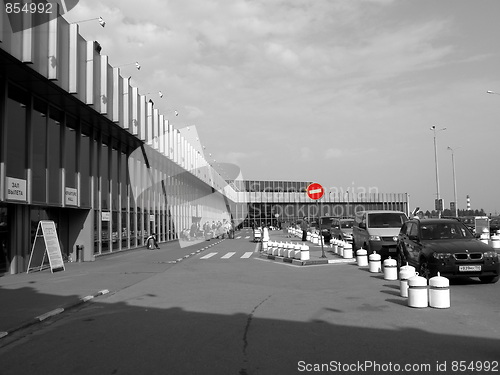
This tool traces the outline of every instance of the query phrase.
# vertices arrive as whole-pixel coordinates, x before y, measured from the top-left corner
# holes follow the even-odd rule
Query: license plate
[[[463,266],[459,266],[459,271],[466,272],[476,272],[481,271],[481,265],[461,265]]]

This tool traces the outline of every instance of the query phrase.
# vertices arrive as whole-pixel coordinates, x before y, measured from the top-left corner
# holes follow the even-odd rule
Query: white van
[[[396,258],[397,252],[397,243],[398,235],[402,226],[408,219],[405,213],[400,211],[382,210],[373,210],[371,211],[360,211],[356,213],[353,228],[353,250],[355,251],[360,248],[365,248],[371,255],[375,250],[384,259],[389,257]]]

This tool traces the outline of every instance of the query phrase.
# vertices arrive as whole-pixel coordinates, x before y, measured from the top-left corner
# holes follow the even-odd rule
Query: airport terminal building
[[[97,43],[83,39],[76,24],[70,24],[61,17],[40,21],[40,15],[24,14],[17,19],[21,26],[17,31],[3,8],[0,17],[0,274],[26,273],[40,220],[52,220],[55,224],[64,261],[74,260],[81,255],[83,261],[93,261],[95,257],[145,246],[146,236],[156,232],[159,242],[177,241],[181,231],[196,223],[232,221],[247,227],[255,222],[261,225],[290,221],[316,213],[308,210],[319,205],[307,198],[305,192],[308,182],[226,180],[206,159],[199,146],[191,142],[184,129],[176,129],[166,114],[161,114],[151,101],[121,75],[120,68],[111,66]],[[346,197],[328,193],[319,206],[335,215],[353,212],[358,204],[366,208],[408,209],[406,194],[371,194]],[[76,245],[83,246],[83,252],[77,254]]]

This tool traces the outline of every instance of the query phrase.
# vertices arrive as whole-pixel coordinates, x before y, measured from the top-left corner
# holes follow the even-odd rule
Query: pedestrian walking
[[[302,237],[302,241],[306,241],[307,240],[307,236],[308,224],[307,219],[304,217],[301,223]]]

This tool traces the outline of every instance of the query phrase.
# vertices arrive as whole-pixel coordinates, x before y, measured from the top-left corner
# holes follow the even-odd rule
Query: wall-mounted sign
[[[74,188],[65,187],[65,205],[70,206],[78,206],[78,190]]]
[[[101,220],[104,222],[110,222],[111,220],[111,212],[101,212]]]
[[[8,177],[6,177],[7,191],[6,190],[7,196],[5,197],[9,200],[13,200],[27,202],[27,197],[26,180]]]

